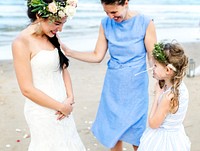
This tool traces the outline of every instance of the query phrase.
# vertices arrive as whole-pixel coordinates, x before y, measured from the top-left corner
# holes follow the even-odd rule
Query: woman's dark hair
[[[60,62],[60,67],[61,69],[66,68],[69,66],[69,60],[62,52],[60,46],[60,44],[57,37],[56,38],[56,34],[54,37],[48,37],[49,40],[58,50]]]
[[[57,37],[56,38],[56,34],[55,36],[51,38],[52,37],[48,37],[49,40],[58,50],[60,62],[60,67],[61,69],[66,68],[69,66],[69,60],[62,52],[60,46],[60,44]],[[31,0],[27,0],[27,4],[28,7],[27,14],[31,21],[32,22],[33,22],[37,19],[36,16],[37,13],[36,12],[32,12],[33,8],[34,7],[28,6],[28,3],[29,4]],[[53,0],[42,0],[46,3],[50,3],[54,1]],[[66,0],[55,0],[61,2],[66,2]]]
[[[103,4],[110,5],[115,4],[124,6],[122,5],[124,5],[126,0],[101,0],[102,5]],[[128,0],[128,1],[129,1],[130,0]]]

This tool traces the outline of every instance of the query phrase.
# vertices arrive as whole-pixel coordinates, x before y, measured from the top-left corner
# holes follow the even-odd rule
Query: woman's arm
[[[66,105],[58,102],[47,95],[38,89],[34,87],[32,77],[31,65],[30,64],[31,54],[28,50],[27,52],[28,49],[23,40],[18,38],[18,39],[15,40],[12,45],[12,49],[14,65],[15,70],[18,83],[21,91],[23,95],[31,100],[36,103],[40,105],[54,110],[59,111],[66,115],[67,111]]]
[[[156,30],[153,22],[152,20],[148,26],[146,33],[145,40],[144,39],[145,43],[145,46],[147,51],[149,66],[152,67],[153,65],[152,58],[153,60],[152,55],[152,50],[154,49],[154,45],[157,41]]]
[[[82,52],[71,50],[68,48],[63,44],[62,45],[61,44],[62,48],[67,56],[77,59],[82,61],[94,63],[98,63],[102,61],[106,53],[107,49],[107,41],[105,37],[104,32],[102,25],[100,25],[99,34],[98,38],[96,43],[95,50],[90,52]]]

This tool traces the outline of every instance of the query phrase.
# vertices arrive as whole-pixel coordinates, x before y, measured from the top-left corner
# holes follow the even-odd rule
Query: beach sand
[[[71,59],[69,69],[72,79],[75,98],[75,107],[73,113],[77,128],[81,138],[87,150],[88,151],[109,151],[105,148],[95,139],[90,130],[93,121],[94,121],[98,106],[105,73],[106,71],[106,63],[108,59],[108,55],[101,64],[92,64],[86,63]],[[0,119],[0,151],[27,151],[28,145],[30,141],[29,132],[24,116],[23,111],[24,100],[25,100],[20,91],[17,83],[13,66],[12,60],[4,60],[0,62],[0,112],[1,110]],[[197,76],[193,78],[189,78],[186,76],[184,80],[188,88],[190,95],[190,100],[187,114],[184,122],[185,130],[191,141],[192,145],[191,151],[199,151],[200,137],[200,127],[199,129],[200,121],[200,76]],[[189,58],[193,58],[196,62],[196,66],[200,66],[200,43],[183,43],[183,48],[184,47]],[[154,81],[149,72],[150,76],[150,84],[149,88],[150,100],[150,105],[151,107],[152,99],[153,85]],[[131,151],[132,147],[125,143],[123,150]]]

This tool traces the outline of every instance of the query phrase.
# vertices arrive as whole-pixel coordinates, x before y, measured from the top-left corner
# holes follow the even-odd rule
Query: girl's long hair
[[[170,103],[170,112],[172,113],[176,113],[179,105],[179,87],[184,76],[185,76],[188,63],[188,58],[185,54],[183,48],[179,45],[181,44],[175,43],[167,43],[163,45],[165,46],[164,47],[163,51],[166,57],[166,64],[164,65],[171,64],[176,68],[176,71],[174,71],[174,74],[171,79],[172,85],[173,83],[171,91],[174,95]],[[165,81],[164,80],[160,80],[159,83],[162,89],[165,83]],[[155,57],[154,59],[156,59]]]

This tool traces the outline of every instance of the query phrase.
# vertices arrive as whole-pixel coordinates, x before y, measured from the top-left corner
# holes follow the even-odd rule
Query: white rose
[[[50,12],[54,14],[57,12],[57,7],[55,3],[56,2],[53,2],[49,4],[48,7],[49,12]]]
[[[72,6],[76,7],[77,6],[78,0],[67,0],[67,3]]]
[[[66,15],[63,11],[59,11],[58,14],[59,17],[62,18],[66,16]]]
[[[74,15],[76,12],[76,8],[72,6],[69,5],[68,7],[67,5],[65,11],[68,17],[70,17],[74,16]]]

